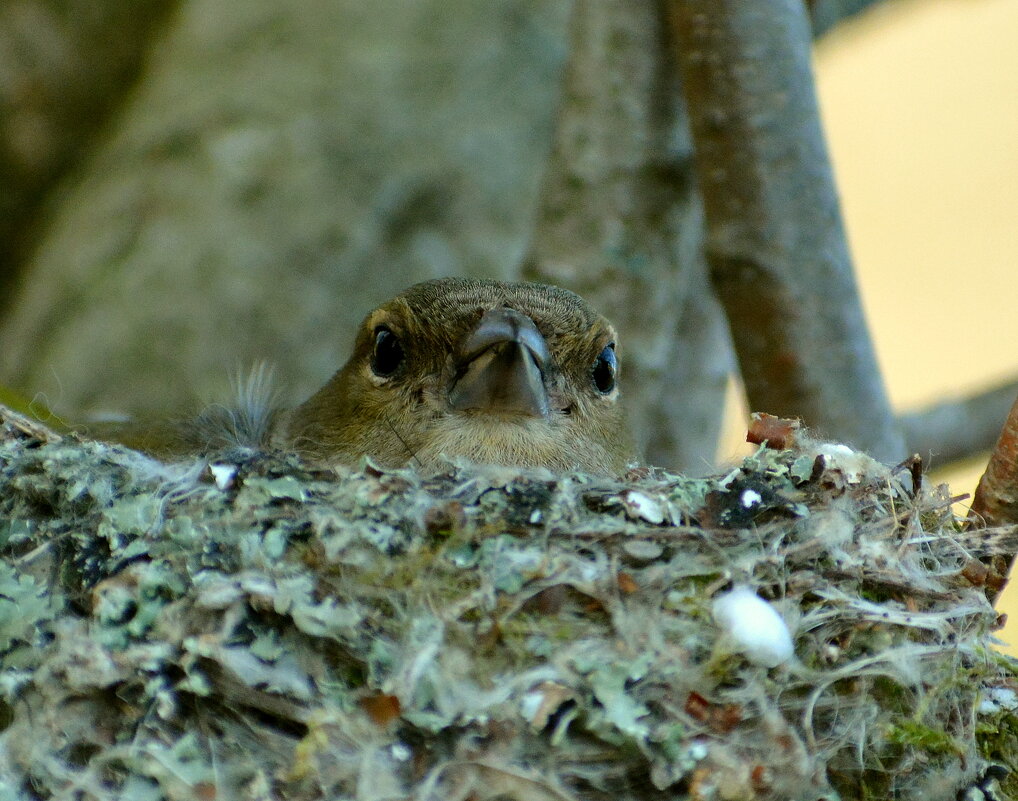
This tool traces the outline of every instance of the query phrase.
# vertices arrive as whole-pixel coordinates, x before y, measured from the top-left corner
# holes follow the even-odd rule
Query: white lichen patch
[[[740,501],[745,508],[749,509],[761,503],[763,499],[759,492],[751,489],[745,489],[740,496]]]
[[[209,471],[213,478],[215,484],[221,490],[226,490],[233,486],[233,481],[237,471],[237,466],[228,464],[216,464],[214,463],[209,465]]]
[[[655,525],[662,523],[666,518],[666,508],[663,502],[637,490],[628,490],[622,493],[623,502],[627,512],[633,519],[645,521]]]

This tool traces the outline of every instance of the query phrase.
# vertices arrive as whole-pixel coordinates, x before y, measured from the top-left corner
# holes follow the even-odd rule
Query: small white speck
[[[878,475],[883,468],[879,463],[864,453],[855,451],[845,445],[838,443],[822,443],[818,448],[818,453],[824,457],[827,469],[840,470],[850,484],[860,483],[867,475]]]
[[[412,756],[412,751],[410,747],[404,743],[400,742],[396,742],[390,748],[390,752],[394,760],[401,762],[407,762]]]
[[[233,480],[237,472],[237,466],[226,464],[210,464],[209,469],[213,477],[217,487],[223,492],[233,484]]]
[[[208,580],[198,584],[199,590],[196,600],[199,607],[207,609],[226,609],[244,597],[244,592],[237,582],[225,580]]]
[[[997,687],[991,689],[989,693],[993,700],[1006,709],[1011,710],[1018,708],[1018,694],[1012,689],[1004,687]]]
[[[529,516],[529,520],[530,524],[535,525],[539,524],[542,521],[543,517],[542,513],[540,509],[534,509]]]
[[[660,544],[643,540],[631,540],[623,543],[623,548],[628,555],[636,559],[643,561],[651,561],[661,556],[665,549]]]
[[[690,758],[696,761],[700,761],[706,758],[708,754],[708,747],[704,744],[699,742],[695,742],[690,745],[687,752]]]
[[[665,518],[665,512],[661,502],[639,491],[631,490],[624,493],[623,500],[626,510],[630,517],[643,520],[655,525],[662,523]]]
[[[724,631],[733,648],[755,664],[770,668],[785,662],[793,655],[794,649],[789,630],[784,620],[771,604],[761,598],[747,586],[736,586],[732,590],[717,597],[714,601],[712,609],[715,621]]]
[[[1015,691],[1008,688],[996,687],[989,690],[986,697],[981,700],[978,709],[979,714],[994,714],[1001,710],[1014,711],[1018,706],[1018,695]]]
[[[593,582],[599,579],[602,575],[602,568],[596,563],[592,561],[588,562],[585,562],[578,566],[578,574],[581,580],[587,582]]]
[[[536,716],[544,699],[544,694],[539,691],[532,691],[523,695],[520,701],[521,712],[523,716],[528,722],[532,722]]]
[[[754,490],[750,489],[745,489],[740,496],[740,501],[743,507],[748,509],[761,503],[762,501],[762,496]]]

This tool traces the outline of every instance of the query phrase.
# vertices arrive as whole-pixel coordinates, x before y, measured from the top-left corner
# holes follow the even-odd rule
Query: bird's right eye
[[[595,361],[592,372],[593,383],[598,392],[602,394],[608,394],[615,388],[617,368],[617,361],[614,343],[609,343],[601,352]]]
[[[383,378],[392,376],[399,368],[404,360],[405,354],[398,337],[387,326],[379,326],[375,331],[375,341],[371,364],[371,368],[375,375]]]

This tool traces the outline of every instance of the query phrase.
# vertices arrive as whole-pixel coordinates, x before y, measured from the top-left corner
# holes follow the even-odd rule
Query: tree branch
[[[689,109],[707,223],[706,252],[713,286],[726,312],[751,408],[787,417],[799,417],[826,436],[843,439],[883,460],[899,459],[904,450],[882,383],[860,304],[820,123],[811,70],[809,23],[800,0],[748,3],[732,0],[675,0],[670,7]]]
[[[986,469],[978,485],[971,508],[972,521],[978,520],[987,526],[1015,526],[1018,522],[1018,400],[1015,400],[1000,433]],[[988,593],[992,602],[997,600],[1016,557],[1011,553],[1007,555],[996,554],[986,560],[992,569],[991,575],[987,580]]]
[[[874,6],[883,2],[883,0],[807,0],[807,6],[811,20],[813,36],[819,38],[826,34],[845,20],[850,19]]]
[[[692,173],[692,148],[678,76],[657,0],[577,0],[570,22],[570,50],[553,147],[543,185],[533,239],[522,269],[525,278],[565,286],[585,296],[620,329],[626,401],[637,437],[649,462],[679,469],[698,469],[713,462],[731,359],[727,334],[718,304],[710,292],[700,251],[702,214]]]
[[[919,454],[925,459],[931,456],[937,468],[961,460],[992,448],[1000,432],[1001,421],[1005,419],[1013,400],[1018,394],[1018,380],[966,398],[949,399],[899,416],[899,423],[903,432],[908,451]]]
[[[173,0],[70,0],[63,2],[30,0],[0,4],[0,60],[4,77],[0,84],[0,306],[13,301],[8,295],[21,269],[21,261],[33,248],[43,229],[37,223],[49,192],[76,163],[104,122],[119,104],[141,70],[150,42],[176,4]]]

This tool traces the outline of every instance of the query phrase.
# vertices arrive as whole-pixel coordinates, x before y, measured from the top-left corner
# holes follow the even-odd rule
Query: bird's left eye
[[[608,394],[614,389],[616,382],[617,362],[614,342],[603,349],[595,361],[592,373],[593,384],[600,394]]]
[[[388,377],[394,374],[403,362],[404,358],[404,351],[398,337],[388,328],[380,325],[375,332],[375,342],[371,365],[372,371],[379,377]]]

